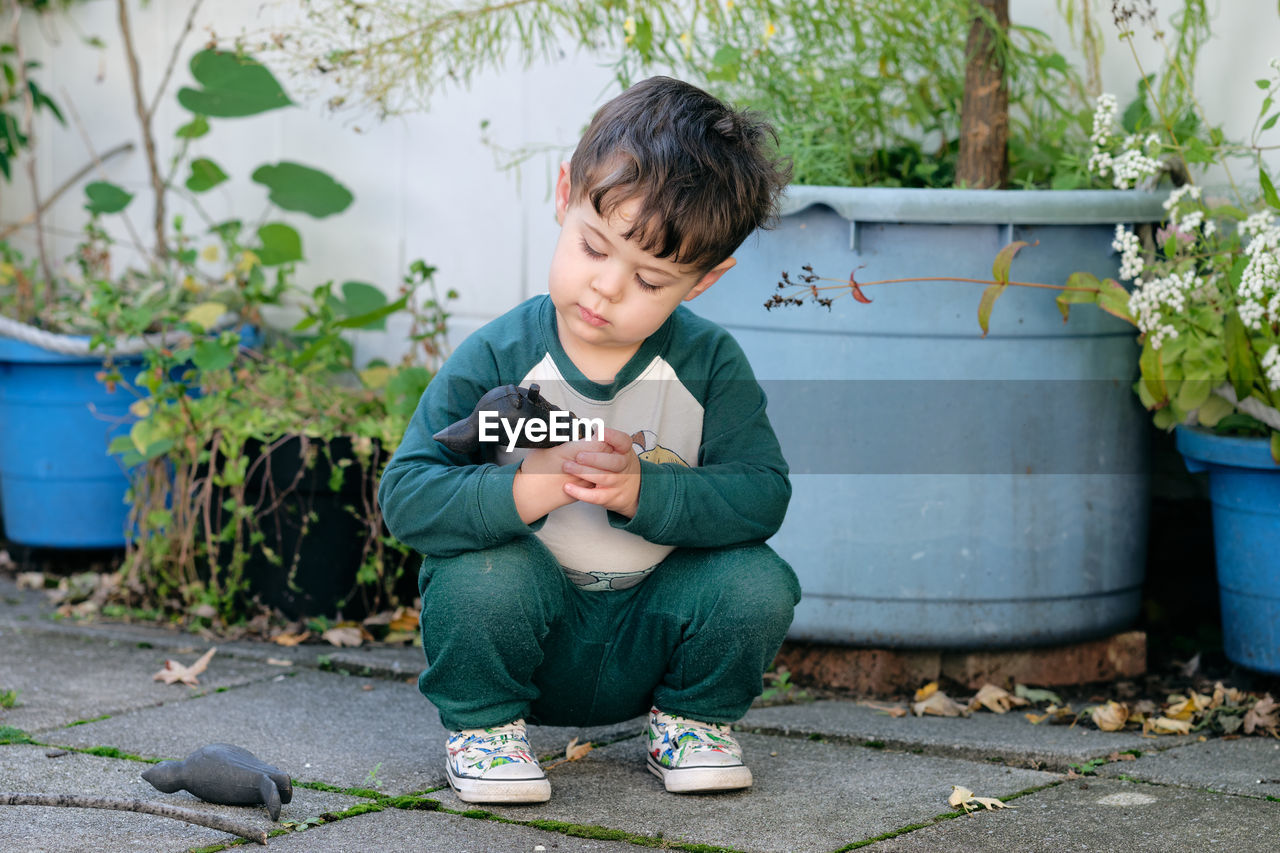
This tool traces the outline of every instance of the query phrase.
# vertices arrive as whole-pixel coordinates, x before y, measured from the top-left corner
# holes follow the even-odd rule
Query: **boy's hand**
[[[553,510],[574,502],[577,498],[568,493],[566,486],[575,485],[584,489],[591,489],[592,483],[564,471],[563,465],[580,452],[607,451],[610,446],[603,442],[579,441],[548,448],[531,450],[521,463],[516,473],[513,485],[513,496],[517,510],[522,520],[528,524],[546,515]]]
[[[641,476],[640,461],[632,448],[631,437],[622,431],[606,428],[604,435],[605,441],[601,450],[578,447],[573,457],[563,463],[562,470],[576,480],[586,481],[586,487],[574,482],[564,485],[564,491],[575,499],[602,506],[631,519],[637,511]],[[578,445],[589,444],[602,445],[600,442],[579,442]]]

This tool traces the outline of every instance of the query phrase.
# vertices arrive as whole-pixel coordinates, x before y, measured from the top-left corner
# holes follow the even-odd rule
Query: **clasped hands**
[[[634,517],[638,507],[641,467],[629,434],[606,427],[603,441],[576,441],[549,448],[531,450],[520,465],[515,477],[513,493],[517,510],[525,523],[529,523],[560,507],[578,501],[598,505],[629,518]]]

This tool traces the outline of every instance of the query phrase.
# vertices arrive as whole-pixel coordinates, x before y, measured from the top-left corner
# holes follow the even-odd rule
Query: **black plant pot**
[[[254,503],[264,541],[252,547],[243,571],[250,595],[294,618],[342,615],[350,619],[367,616],[375,601],[360,592],[356,580],[369,536],[362,517],[376,495],[376,465],[367,466],[353,453],[350,439],[341,437],[326,441],[293,435],[271,445],[268,454],[262,442],[250,441],[245,449],[249,459],[244,500]],[[400,571],[400,582],[393,590],[402,603],[411,602],[416,592],[416,557],[387,550],[388,571]],[[224,544],[222,565],[226,565],[232,548]],[[222,496],[214,504],[221,508]]]

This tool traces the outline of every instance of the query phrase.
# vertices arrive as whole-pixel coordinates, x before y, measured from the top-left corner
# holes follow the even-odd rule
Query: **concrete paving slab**
[[[1047,773],[950,758],[920,756],[834,743],[744,734],[739,737],[756,781],[748,791],[701,795],[672,795],[645,766],[643,739],[635,738],[594,750],[579,760],[548,768],[553,797],[548,804],[524,806],[484,806],[486,810],[516,820],[548,819],[618,829],[671,841],[717,845],[749,851],[814,851],[831,850],[949,812],[946,800],[954,783],[1001,797],[1060,778]],[[446,789],[432,795],[450,809],[470,809]]]
[[[222,688],[268,679],[279,673],[279,669],[256,662],[215,655],[197,688],[154,681],[152,675],[161,669],[168,657],[190,666],[210,645],[188,643],[191,652],[179,655],[174,649],[141,648],[129,641],[45,633],[11,625],[0,629],[0,689],[18,690],[17,707],[0,711],[0,725],[13,726],[32,733],[47,731],[77,721],[165,703],[180,703]]]
[[[414,686],[385,680],[302,670],[193,701],[148,709],[43,735],[45,741],[76,746],[113,746],[144,757],[180,758],[206,743],[223,741],[241,746],[299,779],[400,794],[422,791],[442,785],[445,732],[434,709]],[[531,727],[530,739],[539,756],[562,752],[572,737],[601,742],[640,731],[640,719],[621,725],[588,729]]]
[[[1109,733],[1082,726],[1033,725],[1017,710],[1001,715],[980,710],[968,718],[918,717],[910,716],[895,718],[855,702],[835,700],[753,709],[735,729],[793,736],[816,734],[858,742],[876,742],[892,748],[923,751],[930,754],[947,755],[978,760],[999,759],[1007,763],[1044,769],[1065,770],[1068,765],[1130,749],[1153,750],[1153,742],[1135,733]]]
[[[1142,780],[1247,796],[1280,798],[1280,741],[1262,737],[1243,737],[1237,740],[1214,739],[1203,742],[1193,742],[1156,754],[1144,755],[1135,761],[1112,764],[1099,768],[1098,774],[1113,777],[1122,775]]]
[[[272,838],[269,843],[273,851],[308,853],[348,853],[359,850],[383,853],[528,853],[541,849],[558,853],[637,853],[643,849],[622,841],[587,839],[515,825],[436,812],[410,811],[389,808],[379,812],[360,815],[297,833]]]
[[[964,850],[968,853],[1019,851],[1023,853],[1059,853],[1063,851],[1124,851],[1128,853],[1165,853],[1172,850],[1204,850],[1227,849],[1237,853],[1274,853],[1280,831],[1280,804],[1226,795],[1209,794],[1175,788],[1118,781],[1092,779],[1070,782],[1017,799],[1009,809],[963,816],[875,844],[876,853],[904,853],[914,851]]]
[[[98,850],[176,851],[237,840],[234,836],[220,831],[152,815],[92,809],[33,806],[0,806],[0,850],[29,853]],[[264,808],[230,807],[205,803],[185,792],[162,794],[139,776],[149,765],[135,761],[72,753],[46,758],[47,748],[28,745],[0,745],[0,790],[15,792],[67,794],[147,800],[234,819],[244,824],[269,831],[279,826],[271,821]],[[296,787],[292,801],[282,807],[281,820],[301,821],[328,812],[341,811],[368,800]]]

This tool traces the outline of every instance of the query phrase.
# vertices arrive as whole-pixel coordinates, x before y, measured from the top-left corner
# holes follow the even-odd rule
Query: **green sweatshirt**
[[[388,528],[400,541],[426,555],[447,556],[488,548],[524,535],[537,534],[567,570],[602,575],[649,570],[676,547],[717,547],[767,539],[781,526],[791,491],[787,467],[766,413],[766,400],[740,347],[726,331],[681,306],[640,348],[609,385],[588,381],[567,356],[558,339],[553,302],[546,295],[532,298],[470,335],[447,361],[424,394],[401,443],[380,481],[379,499]],[[505,439],[469,456],[451,451],[431,437],[442,428],[469,415],[482,394],[500,385],[537,383],[549,402],[582,418],[600,417],[605,425],[631,434],[642,471],[638,510],[632,519],[580,501],[556,510],[530,525],[520,521],[511,491],[518,463],[529,451],[505,452]]]

